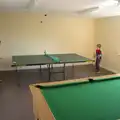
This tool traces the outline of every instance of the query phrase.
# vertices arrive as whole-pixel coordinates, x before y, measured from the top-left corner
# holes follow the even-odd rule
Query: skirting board
[[[101,65],[101,67],[109,71],[113,71],[111,72],[118,74],[116,73],[120,73],[120,72],[111,68],[109,68],[105,66]]]
[[[38,69],[41,67],[39,66],[28,66],[24,67],[19,67],[19,70],[25,70],[34,69]],[[120,73],[120,72],[111,68],[109,68],[105,66],[101,65],[102,68],[106,69],[115,73]],[[0,68],[0,71],[12,71],[16,69],[12,67],[11,67],[9,68]],[[74,67],[75,66],[80,65],[84,65],[95,64],[91,62],[88,63],[74,63]],[[54,67],[60,67],[64,65],[55,64],[57,65],[54,65]],[[41,68],[46,68],[47,66],[46,65],[42,65]],[[66,64],[66,66],[72,66],[73,64]]]

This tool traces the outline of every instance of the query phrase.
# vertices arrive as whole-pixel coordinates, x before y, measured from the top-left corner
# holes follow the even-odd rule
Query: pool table
[[[112,75],[103,76],[99,77],[83,78],[75,80],[71,80],[55,82],[54,82],[35,84],[30,85],[30,89],[32,94],[33,104],[33,111],[35,115],[35,119],[38,120],[120,120],[120,74],[114,74]]]

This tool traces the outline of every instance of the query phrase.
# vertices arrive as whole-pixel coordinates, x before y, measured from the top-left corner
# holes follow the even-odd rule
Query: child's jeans
[[[96,67],[96,72],[99,72],[100,70],[100,66],[101,58],[98,58],[97,56],[96,61],[96,65],[95,63]]]

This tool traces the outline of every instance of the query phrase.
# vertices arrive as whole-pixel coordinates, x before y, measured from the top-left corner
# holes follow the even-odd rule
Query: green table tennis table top
[[[35,65],[50,64],[54,64],[55,62],[51,59],[43,54],[44,55],[26,55],[12,56],[12,60],[13,66],[16,65]],[[55,57],[56,57],[60,59],[60,62],[58,63],[72,63],[85,62],[90,61],[90,59],[79,55],[74,53],[69,53],[71,54],[48,54]]]

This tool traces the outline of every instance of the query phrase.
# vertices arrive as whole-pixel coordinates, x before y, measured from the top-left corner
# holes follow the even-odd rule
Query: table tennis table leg
[[[49,82],[51,78],[51,69],[50,71],[51,67],[50,69],[51,65],[49,63],[48,65],[48,72],[49,76],[48,74],[49,78]]]
[[[64,77],[63,75],[65,81],[66,78],[66,74],[65,69],[65,62],[63,68],[63,73]]]
[[[53,64],[51,64],[51,68],[53,71]]]
[[[74,68],[75,68],[74,64],[72,64],[72,76],[74,79]]]
[[[42,72],[41,65],[40,66],[40,74]]]
[[[17,85],[20,86],[20,80],[19,75],[18,66],[16,64],[15,68],[16,68],[15,72],[16,70],[17,81],[18,81]]]

